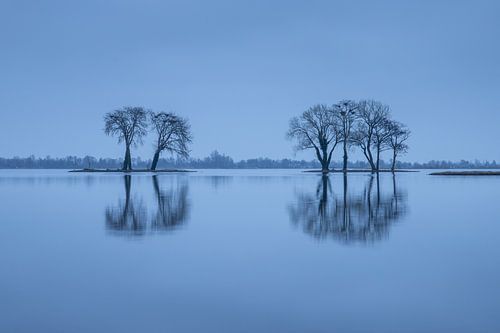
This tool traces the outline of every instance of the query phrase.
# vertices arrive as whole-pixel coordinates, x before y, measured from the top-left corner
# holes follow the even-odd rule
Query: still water
[[[2,170],[0,174],[0,332],[500,332],[500,177],[430,177],[427,172],[372,175],[360,174],[323,176],[294,170],[202,170],[196,173],[123,176],[119,174],[75,174],[51,170]]]

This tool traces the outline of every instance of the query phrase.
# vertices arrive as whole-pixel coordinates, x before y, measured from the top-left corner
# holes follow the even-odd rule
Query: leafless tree
[[[339,140],[343,145],[343,172],[347,172],[348,154],[348,150],[352,141],[352,134],[354,125],[357,118],[357,111],[358,107],[357,103],[351,100],[344,100],[336,104],[335,104],[333,108],[334,112],[333,112],[335,119],[335,123],[337,123],[339,127],[340,138]]]
[[[390,119],[390,108],[386,105],[382,105],[383,111],[385,115],[380,124],[375,128],[374,133],[374,145],[376,152],[376,170],[379,171],[380,169],[380,157],[382,152],[386,150],[390,149],[390,138],[391,134],[392,122]]]
[[[187,119],[178,116],[172,113],[167,113],[163,112],[155,113],[151,112],[150,115],[152,125],[157,135],[157,139],[155,145],[155,152],[151,166],[151,170],[155,170],[161,153],[163,151],[167,151],[185,158],[189,157],[189,151],[188,146],[192,141],[192,137],[189,123]]]
[[[406,153],[408,150],[408,146],[406,143],[411,133],[409,129],[403,124],[395,121],[390,121],[390,127],[389,146],[393,153],[391,169],[394,172],[396,164],[396,160],[398,155]]]
[[[126,147],[125,155],[122,170],[127,171],[132,170],[132,166],[130,149],[131,145],[137,145],[138,143],[142,143],[142,137],[147,134],[147,114],[143,107],[124,107],[108,113],[104,116],[105,124],[105,128],[104,130],[107,135],[118,136],[118,143],[124,142]]]
[[[297,140],[296,150],[314,149],[317,158],[321,165],[323,173],[328,173],[333,152],[340,140],[339,131],[334,114],[333,110],[325,105],[314,105],[298,117],[290,119],[289,130],[287,134],[288,138]]]
[[[377,166],[375,163],[372,151],[373,145],[374,147],[376,133],[380,133],[380,128],[386,126],[386,121],[389,117],[388,107],[380,102],[372,100],[363,100],[358,103],[358,109],[357,113],[358,117],[358,121],[354,132],[352,136],[352,142],[360,147],[372,170],[372,172],[377,170]]]

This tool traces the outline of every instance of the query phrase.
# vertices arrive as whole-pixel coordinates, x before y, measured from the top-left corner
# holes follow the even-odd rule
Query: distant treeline
[[[320,169],[322,165],[316,160],[312,161],[285,159],[256,158],[237,161],[227,155],[214,151],[210,156],[203,158],[191,158],[187,159],[177,158],[160,158],[158,162],[158,168],[216,169]],[[48,156],[44,158],[37,158],[33,156],[26,157],[0,158],[0,169],[79,169],[84,168],[107,169],[117,169],[122,167],[123,159],[117,158],[97,158],[90,156],[81,157],[71,156],[56,158]],[[495,161],[469,161],[463,160],[455,162],[432,160],[424,163],[414,162],[397,162],[397,168],[403,169],[499,169],[500,165]],[[147,169],[151,164],[151,159],[132,158],[132,165],[138,169]],[[370,168],[369,162],[357,161],[348,163],[349,168]],[[381,168],[390,168],[392,163],[381,160]],[[332,162],[333,167],[337,169],[342,168],[342,161]]]

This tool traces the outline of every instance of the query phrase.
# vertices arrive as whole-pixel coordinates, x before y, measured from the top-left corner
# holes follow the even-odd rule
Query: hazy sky
[[[333,103],[341,99],[374,98],[390,104],[395,118],[407,124],[412,131],[411,150],[404,160],[455,159],[500,159],[500,1],[219,1],[67,1],[44,1],[0,0],[0,156],[45,156],[86,155],[120,157],[124,149],[103,133],[103,114],[123,105],[143,106],[156,110],[174,111],[190,119],[194,134],[193,155],[201,158],[216,149],[237,159],[264,156],[275,158],[293,157],[292,145],[285,137],[289,118],[316,103]],[[133,152],[145,158],[151,157],[152,141],[146,138],[145,145]],[[299,158],[313,158],[313,154],[299,154]]]

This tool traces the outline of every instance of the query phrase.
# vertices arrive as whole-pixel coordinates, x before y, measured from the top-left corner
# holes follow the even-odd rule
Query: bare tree
[[[353,127],[357,118],[357,111],[358,107],[357,103],[351,100],[344,100],[334,105],[334,114],[336,119],[335,123],[339,124],[340,139],[339,140],[343,145],[343,172],[347,172],[348,155],[348,151],[349,147],[352,142],[352,137]]]
[[[390,149],[390,138],[391,134],[392,122],[390,119],[390,109],[388,105],[381,104],[380,107],[381,108],[379,112],[382,112],[384,116],[382,117],[381,121],[378,125],[374,130],[374,146],[376,150],[376,170],[379,171],[380,167],[380,156],[383,151]]]
[[[398,122],[393,121],[390,124],[389,148],[392,149],[393,153],[391,168],[391,171],[395,172],[396,160],[398,155],[406,153],[408,150],[408,146],[406,143],[411,133],[409,129],[403,124]]]
[[[131,156],[130,149],[131,145],[137,145],[138,143],[142,143],[142,137],[147,134],[147,120],[146,111],[141,107],[123,107],[122,109],[118,109],[112,112],[107,113],[104,118],[105,122],[105,128],[104,130],[107,135],[118,136],[118,143],[124,142],[126,147],[125,155],[122,170],[127,171],[132,170]]]
[[[332,155],[335,148],[340,141],[339,130],[333,110],[325,105],[314,105],[298,117],[290,119],[289,130],[287,134],[288,138],[297,140],[296,150],[314,149],[317,158],[321,165],[323,173],[328,173]]]
[[[151,170],[155,170],[161,153],[163,151],[167,151],[185,158],[189,156],[188,144],[192,142],[192,137],[190,127],[188,120],[171,113],[160,112],[156,113],[151,112],[150,115],[152,125],[157,135],[157,139],[155,145],[155,154],[151,166]]]
[[[372,151],[375,141],[375,134],[379,132],[381,127],[386,126],[385,122],[389,117],[388,107],[380,102],[372,100],[363,100],[358,103],[358,121],[354,132],[352,136],[352,142],[359,146],[370,165],[372,172],[377,170]]]

